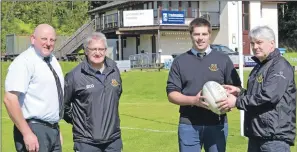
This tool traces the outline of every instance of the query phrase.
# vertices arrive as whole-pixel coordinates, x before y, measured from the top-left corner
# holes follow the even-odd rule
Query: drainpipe
[[[158,22],[158,36],[157,34],[158,38],[158,46],[159,60],[159,67],[161,64],[161,56],[162,50],[161,52],[161,47],[160,42],[161,44],[160,39],[160,7],[158,7],[158,13],[156,14],[158,14],[157,18]]]
[[[119,47],[118,52],[119,56],[119,60],[122,60],[122,49],[121,38],[121,34],[119,34],[118,37],[118,49]]]

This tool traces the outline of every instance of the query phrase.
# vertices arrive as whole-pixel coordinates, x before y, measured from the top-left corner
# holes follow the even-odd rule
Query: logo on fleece
[[[258,83],[262,83],[263,82],[263,78],[262,74],[259,74],[256,78],[256,79]]]
[[[218,69],[217,64],[211,64],[209,68],[211,71],[217,71]]]
[[[117,79],[112,79],[111,81],[111,85],[114,87],[118,86],[120,84],[115,80]]]

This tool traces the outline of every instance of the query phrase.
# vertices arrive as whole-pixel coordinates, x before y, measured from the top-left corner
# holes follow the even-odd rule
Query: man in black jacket
[[[64,117],[65,121],[72,124],[73,128],[74,150],[82,152],[88,151],[109,152],[120,152],[122,148],[122,144],[121,135],[119,113],[118,111],[119,101],[122,91],[122,84],[119,70],[117,67],[115,62],[106,56],[107,46],[107,41],[105,35],[101,33],[96,32],[86,38],[84,44],[86,59],[65,76],[65,108]]]
[[[253,59],[258,63],[251,72],[248,81],[247,90],[241,89],[233,86],[227,85],[225,87],[230,94],[227,99],[219,103],[222,110],[237,107],[237,108],[245,111],[244,124],[244,133],[249,139],[248,148],[248,152],[290,152],[290,145],[294,145],[294,142],[296,134],[296,88],[294,78],[294,70],[287,60],[281,56],[279,50],[275,48],[275,38],[273,30],[266,26],[260,26],[251,30],[249,35],[253,51],[255,55]]]

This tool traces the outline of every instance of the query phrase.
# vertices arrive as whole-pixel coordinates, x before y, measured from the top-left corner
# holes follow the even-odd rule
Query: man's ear
[[[35,37],[33,33],[30,37],[31,44],[34,45],[35,41]]]
[[[269,43],[271,43],[273,51],[272,49],[273,52],[274,49],[273,48],[275,48],[275,40],[273,40]]]

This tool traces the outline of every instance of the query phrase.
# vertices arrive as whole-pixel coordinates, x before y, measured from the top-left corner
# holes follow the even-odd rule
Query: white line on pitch
[[[142,128],[128,127],[123,126],[122,128],[121,126],[121,129],[128,130],[139,130],[148,132],[152,132],[165,133],[176,133],[176,131],[168,130],[159,130],[146,128]],[[8,117],[2,117],[2,119],[10,120],[10,118]],[[58,122],[61,124],[65,124],[66,123],[62,121]]]
[[[176,131],[164,130],[158,130],[146,128],[140,128],[126,127],[121,127],[121,129],[134,130],[140,130],[150,132],[166,133],[176,133]]]

